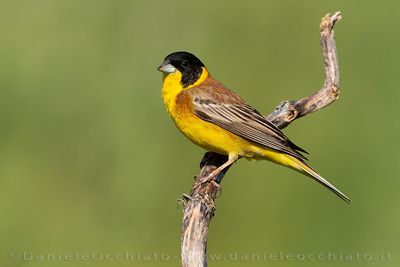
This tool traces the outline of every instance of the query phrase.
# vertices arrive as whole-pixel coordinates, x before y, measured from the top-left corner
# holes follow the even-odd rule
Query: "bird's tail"
[[[287,166],[297,171],[310,177],[315,180],[329,190],[334,193],[349,204],[351,201],[348,197],[334,186],[321,176],[303,161],[292,156],[288,155],[283,155],[288,159],[285,162]]]

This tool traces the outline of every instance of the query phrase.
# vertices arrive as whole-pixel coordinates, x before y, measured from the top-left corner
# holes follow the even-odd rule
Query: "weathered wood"
[[[206,254],[208,231],[209,224],[215,212],[215,200],[220,190],[220,184],[225,174],[229,168],[226,169],[217,176],[215,182],[201,183],[197,182],[202,178],[205,177],[225,162],[227,161],[227,156],[220,155],[212,152],[207,152],[204,156],[200,164],[201,172],[195,179],[190,196],[184,195],[185,202],[182,229],[181,248],[182,266],[187,267],[198,267],[207,266]],[[322,88],[312,95],[297,100],[285,101],[278,105],[274,111],[266,117],[269,120],[282,129],[296,119],[312,113],[334,102],[339,97],[339,74],[338,61],[333,28],[336,22],[341,19],[341,13],[337,12],[332,15],[328,14],[322,18],[320,25],[321,44],[324,59],[325,71],[325,79]]]

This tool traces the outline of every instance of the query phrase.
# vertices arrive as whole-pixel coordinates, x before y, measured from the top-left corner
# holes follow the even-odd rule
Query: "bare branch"
[[[339,96],[339,71],[336,46],[334,38],[334,33],[333,28],[336,22],[338,22],[341,18],[341,12],[337,12],[331,16],[328,14],[322,18],[320,25],[321,43],[324,58],[325,72],[325,79],[322,88],[314,94],[298,100],[284,101],[276,107],[276,109],[266,118],[281,128],[285,127],[294,120],[314,112],[334,102]]]
[[[185,202],[182,229],[181,248],[182,266],[187,267],[194,267],[207,266],[206,254],[208,231],[209,224],[215,212],[215,200],[220,189],[219,185],[228,169],[226,169],[216,177],[216,183],[211,183],[198,184],[199,179],[206,176],[228,160],[227,156],[221,155],[211,152],[207,152],[200,163],[201,171],[192,188],[190,196],[184,196]],[[337,55],[333,27],[341,18],[341,13],[337,12],[332,15],[328,14],[322,18],[320,25],[320,38],[324,60],[325,70],[325,79],[322,88],[312,95],[298,100],[284,101],[276,107],[276,109],[266,118],[282,129],[287,126],[294,120],[312,113],[334,102],[339,97],[339,72]]]

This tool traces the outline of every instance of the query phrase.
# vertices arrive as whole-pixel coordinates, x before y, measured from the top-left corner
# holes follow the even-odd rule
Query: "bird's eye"
[[[188,68],[188,61],[184,60],[183,62],[182,60],[182,67],[186,68],[187,66]]]

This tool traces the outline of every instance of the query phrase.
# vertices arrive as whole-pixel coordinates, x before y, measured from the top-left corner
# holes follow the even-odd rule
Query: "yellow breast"
[[[207,150],[227,155],[233,153],[244,156],[253,157],[254,153],[257,148],[251,143],[246,140],[227,131],[211,123],[205,121],[197,117],[194,112],[190,97],[189,95],[181,91],[185,90],[189,90],[203,81],[208,77],[208,72],[204,69],[200,78],[196,83],[186,88],[182,87],[180,82],[181,78],[181,74],[177,72],[166,75],[164,75],[163,79],[162,96],[167,110],[179,130],[191,141]]]

